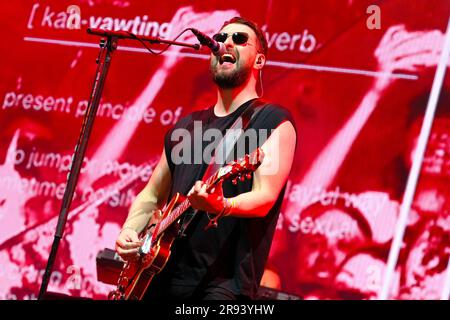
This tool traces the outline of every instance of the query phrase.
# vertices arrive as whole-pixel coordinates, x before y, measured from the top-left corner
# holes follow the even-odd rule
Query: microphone
[[[215,41],[215,40],[203,33],[196,29],[192,28],[190,29],[195,36],[196,36],[200,43],[201,44],[209,48],[214,55],[216,56],[220,56],[226,53],[227,53],[224,43]]]

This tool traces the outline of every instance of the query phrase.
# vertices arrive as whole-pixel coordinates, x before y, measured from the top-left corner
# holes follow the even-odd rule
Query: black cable
[[[161,50],[162,51],[157,52],[152,49],[146,44],[144,40],[141,39],[136,35],[128,31],[124,31],[134,38],[140,42],[150,53],[155,55],[159,55],[165,52],[172,44],[172,43],[167,44],[166,47]],[[180,33],[172,40],[170,41],[175,41],[182,35],[187,31],[189,31],[192,29],[190,28],[186,28]]]

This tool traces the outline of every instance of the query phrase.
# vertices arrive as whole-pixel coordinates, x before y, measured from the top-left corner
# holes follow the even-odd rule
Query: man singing
[[[225,23],[214,39],[219,42],[223,42],[227,52],[219,56],[210,55],[210,70],[217,87],[217,102],[210,108],[192,113],[181,119],[167,132],[161,158],[147,184],[134,201],[116,243],[116,251],[124,260],[137,259],[140,245],[138,234],[144,230],[156,209],[161,209],[172,196],[178,192],[187,196],[196,213],[184,232],[185,236],[177,238],[172,245],[172,253],[166,266],[152,281],[144,298],[161,299],[217,299],[226,300],[255,298],[270,248],[296,146],[296,129],[290,112],[280,106],[260,101],[257,90],[262,89],[261,72],[266,62],[268,46],[263,32],[252,22],[238,16]],[[192,132],[195,125],[201,125],[202,130],[217,129],[224,133],[248,108],[259,108],[248,124],[247,130],[263,131],[268,132],[266,139],[259,139],[257,143],[265,154],[264,160],[248,180],[234,184],[227,180],[212,192],[208,193],[202,178],[209,165],[205,160],[200,163],[175,159],[179,154],[177,146],[181,139],[173,133],[179,128]],[[205,226],[219,213],[224,216],[218,222],[218,227],[205,230]],[[206,138],[196,142],[194,134],[191,143],[200,145],[202,154],[208,143]],[[278,164],[273,171],[273,163]],[[186,219],[187,211],[181,221]],[[196,158],[192,153],[189,158]]]

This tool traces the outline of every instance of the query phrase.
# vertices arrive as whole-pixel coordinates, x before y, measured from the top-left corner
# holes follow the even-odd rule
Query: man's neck
[[[255,89],[250,89],[248,85],[243,87],[230,89],[226,89],[218,88],[218,98],[215,106],[214,107],[214,113],[218,116],[225,116],[233,112],[240,106],[251,99],[258,98],[258,96]]]

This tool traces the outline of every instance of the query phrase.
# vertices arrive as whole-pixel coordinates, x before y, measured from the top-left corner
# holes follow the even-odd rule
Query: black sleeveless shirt
[[[259,218],[241,218],[229,216],[219,219],[217,228],[204,229],[210,220],[205,212],[198,212],[185,231],[186,236],[176,239],[172,247],[172,253],[168,263],[158,276],[165,286],[190,286],[201,289],[210,286],[216,286],[230,291],[237,296],[254,297],[258,289],[270,248],[285,190],[284,186],[275,203],[266,216]],[[199,135],[195,138],[194,130],[199,130],[199,123],[203,132],[212,128],[221,130],[223,134],[246,109],[254,107],[256,103],[261,105],[261,101],[256,98],[245,103],[229,115],[222,117],[215,116],[213,108],[194,112],[181,119],[165,135],[165,151],[172,178],[172,183],[169,200],[176,192],[186,195],[197,180],[201,180],[208,166],[202,159],[204,150],[211,141],[198,141]],[[266,102],[250,121],[248,128],[266,130],[267,136],[284,121],[289,121],[295,126],[291,113],[286,108]],[[234,185],[229,181],[223,181],[223,194],[228,198],[252,190],[252,178]],[[197,147],[182,151],[172,152],[178,143],[187,143],[173,133],[177,129],[186,129],[192,139],[188,143],[197,143]],[[173,157],[181,154],[185,159],[190,158],[189,163],[181,163]],[[258,140],[258,146],[262,145],[266,140],[264,133]],[[246,153],[252,152],[250,144],[244,141]],[[188,214],[193,212],[188,210]]]

